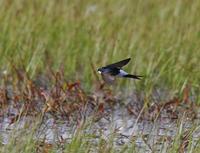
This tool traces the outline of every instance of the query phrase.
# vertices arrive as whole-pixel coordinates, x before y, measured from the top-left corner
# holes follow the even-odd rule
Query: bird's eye
[[[100,67],[97,71],[99,71],[97,72],[101,74],[102,70]]]

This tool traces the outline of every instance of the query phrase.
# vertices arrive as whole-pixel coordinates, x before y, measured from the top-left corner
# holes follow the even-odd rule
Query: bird
[[[113,84],[115,81],[115,79],[116,77],[129,78],[141,80],[141,78],[142,76],[137,75],[133,75],[128,73],[122,69],[122,67],[128,64],[131,59],[132,58],[129,58],[122,60],[118,62],[111,64],[108,65],[97,69],[98,73],[100,73],[104,81],[109,84]]]

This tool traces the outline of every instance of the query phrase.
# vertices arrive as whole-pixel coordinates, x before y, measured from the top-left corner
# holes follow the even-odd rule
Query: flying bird
[[[123,70],[122,71],[122,67],[126,65],[131,59],[132,58],[129,58],[112,64],[110,64],[106,66],[99,68],[98,71],[102,76],[103,80],[107,83],[109,84],[113,84],[115,80],[116,77],[131,78],[135,79],[139,79],[140,80],[142,76],[134,75],[128,73]]]

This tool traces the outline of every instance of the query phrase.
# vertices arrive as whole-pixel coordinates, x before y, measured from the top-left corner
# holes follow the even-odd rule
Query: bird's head
[[[105,68],[103,67],[99,68],[98,68],[97,72],[98,70],[98,74],[99,72],[100,74],[105,72]]]

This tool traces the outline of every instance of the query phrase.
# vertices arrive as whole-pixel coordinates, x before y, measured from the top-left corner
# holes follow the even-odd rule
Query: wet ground
[[[149,106],[145,106],[141,94],[137,94],[134,92],[128,96],[120,99],[121,96],[114,96],[108,91],[99,91],[89,97],[90,101],[74,110],[74,112],[69,115],[65,110],[63,113],[56,110],[55,111],[48,108],[49,110],[44,112],[43,119],[40,126],[37,130],[36,139],[41,140],[45,139],[46,142],[52,144],[56,143],[61,140],[67,143],[71,141],[71,139],[74,135],[79,127],[83,125],[87,125],[83,133],[94,136],[92,138],[94,145],[98,145],[99,138],[103,139],[107,142],[113,136],[115,146],[120,148],[120,146],[134,142],[140,152],[167,151],[175,138],[179,133],[183,133],[183,141],[185,141],[192,137],[192,145],[195,146],[199,139],[200,135],[200,113],[197,108],[194,107],[192,101],[185,103],[175,98],[170,100],[170,98],[166,99],[166,102],[155,102],[157,101],[161,101],[153,97],[155,103],[154,103]],[[0,130],[1,140],[3,144],[7,144],[13,131],[19,129],[23,129],[27,123],[31,123],[36,116],[32,113],[27,113],[25,116],[20,112],[25,105],[18,104],[16,105],[13,100],[9,100],[9,104],[2,108],[0,120]],[[34,108],[36,111],[38,107],[45,107],[44,103],[40,102],[41,104]],[[10,92],[10,96],[13,96],[14,92]],[[21,113],[21,118],[17,117]]]
[[[79,81],[75,82],[69,82],[65,80],[60,73],[53,74],[52,78],[54,81],[53,85],[49,85],[49,81],[47,77],[40,77],[35,81],[28,80],[20,71],[18,80],[12,85],[13,80],[7,79],[7,83],[0,87],[0,135],[2,144],[7,144],[12,137],[15,130],[15,137],[20,131],[30,133],[29,128],[24,128],[35,123],[40,119],[39,125],[36,130],[35,139],[45,141],[46,143],[53,144],[60,142],[68,144],[80,128],[87,137],[88,134],[94,146],[98,144],[101,139],[108,143],[112,137],[116,148],[127,144],[135,144],[136,148],[141,152],[153,152],[158,151],[166,152],[173,144],[178,134],[182,135],[180,145],[185,149],[188,144],[188,140],[192,138],[192,147],[198,143],[200,134],[200,115],[199,106],[197,106],[195,96],[191,92],[188,86],[184,88],[182,96],[171,96],[172,94],[166,90],[157,89],[153,91],[151,97],[146,97],[144,93],[135,91],[135,90],[125,95],[123,90],[120,92],[114,92],[102,84],[97,84],[89,93],[83,90]]]

